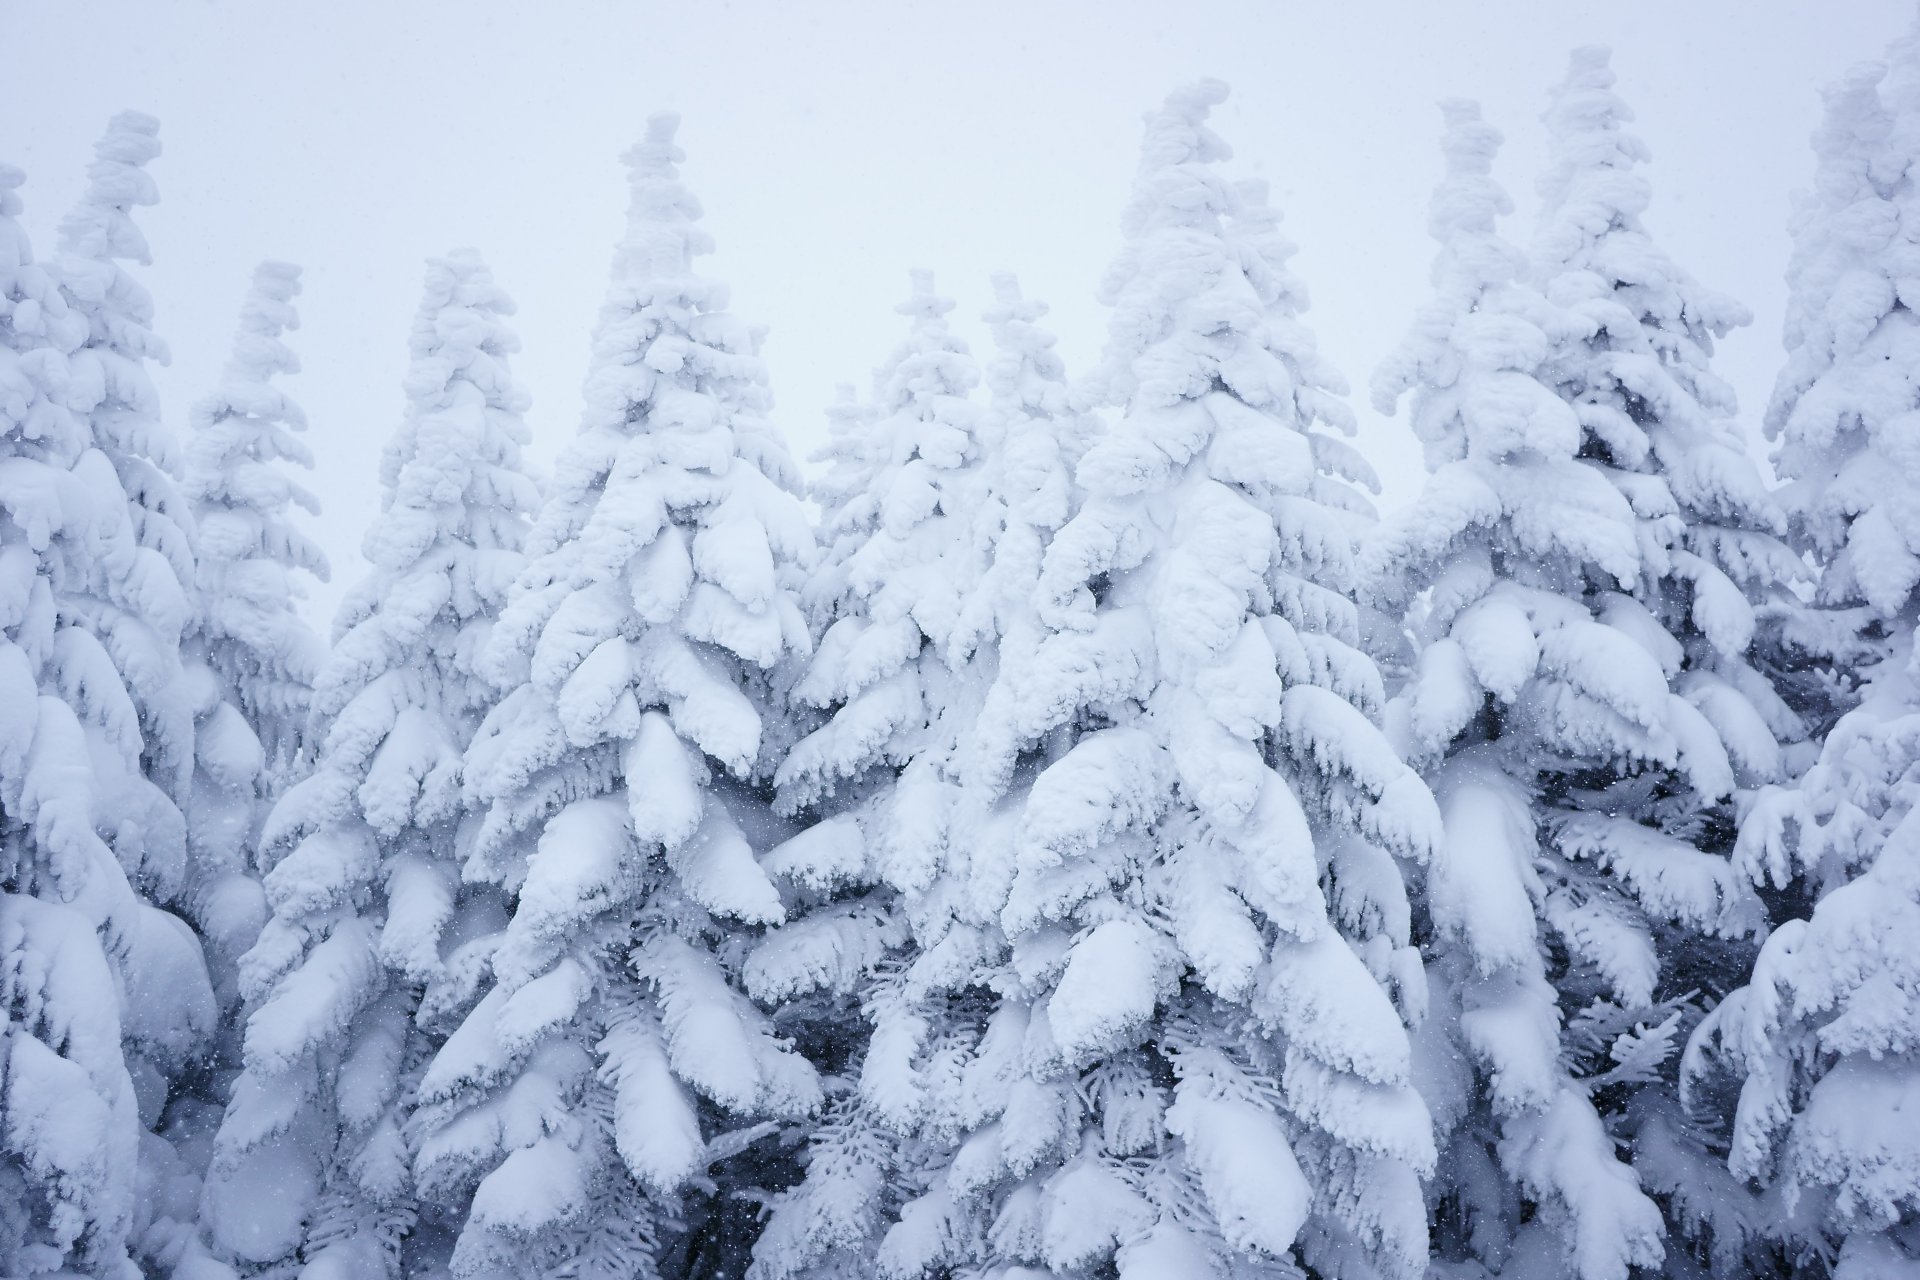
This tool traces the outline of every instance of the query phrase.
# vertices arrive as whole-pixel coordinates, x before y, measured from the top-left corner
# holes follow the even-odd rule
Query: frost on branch
[[[473,962],[434,1010],[451,1032],[424,1067],[408,1132],[419,1193],[457,1214],[456,1272],[536,1270],[563,1265],[645,1274],[690,1240],[724,1240],[740,1200],[699,1194],[709,1175],[752,1179],[754,1155],[727,1151],[714,1125],[801,1120],[822,1102],[815,1071],[741,989],[744,941],[787,915],[787,900],[760,862],[782,830],[766,798],[783,690],[811,647],[795,593],[813,554],[813,534],[792,488],[796,476],[771,425],[759,332],[728,311],[726,286],[694,273],[693,258],[712,249],[695,199],[679,181],[675,117],[659,115],[627,157],[633,199],[594,337],[581,430],[561,456],[526,543],[527,562],[478,656],[476,669],[502,690],[460,762],[462,803],[473,811],[459,846],[462,892],[507,907],[460,930]],[[424,528],[395,525],[396,539]]]

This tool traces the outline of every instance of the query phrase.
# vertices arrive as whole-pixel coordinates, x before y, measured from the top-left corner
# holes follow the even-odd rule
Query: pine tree
[[[995,280],[1000,303],[986,315],[1000,349],[989,376],[995,400],[989,413],[968,399],[980,373],[944,318],[954,304],[934,294],[931,276],[916,271],[912,296],[897,309],[913,319],[908,339],[876,373],[872,411],[837,406],[834,469],[817,492],[827,513],[828,546],[823,640],[797,695],[819,706],[826,722],[797,745],[781,768],[785,804],[816,819],[790,850],[824,899],[797,922],[772,931],[749,963],[761,999],[800,999],[833,1048],[830,1110],[808,1143],[806,1177],[777,1206],[755,1253],[755,1276],[825,1275],[871,1266],[882,1234],[924,1166],[954,1153],[926,1140],[927,1112],[950,1113],[957,1100],[895,1087],[900,1055],[964,1051],[971,1012],[918,985],[913,971],[930,952],[962,965],[985,957],[950,944],[955,894],[965,882],[965,852],[949,838],[961,795],[962,754],[993,677],[1003,632],[1027,614],[1045,536],[1067,518],[1071,478],[1053,429],[1052,414],[1066,414],[1064,381],[1051,335],[1033,325],[1046,307],[1023,301],[1011,276]]]
[[[814,545],[768,412],[758,334],[726,310],[726,287],[692,272],[692,258],[712,248],[677,170],[676,118],[660,114],[628,157],[633,201],[595,336],[581,433],[562,456],[528,542],[529,561],[487,649],[491,672],[506,690],[466,754],[465,791],[485,811],[464,858],[463,881],[500,887],[511,915],[491,930],[473,922],[478,999],[422,1073],[411,1137],[418,1192],[459,1222],[455,1273],[541,1274],[563,1264],[584,1275],[699,1274],[701,1250],[737,1248],[738,1201],[697,1189],[727,1182],[771,1123],[809,1116],[822,1100],[815,1072],[739,989],[742,946],[757,928],[785,920],[789,906],[761,850],[778,831],[764,792],[775,674],[806,657],[810,641],[794,595]]]
[[[780,866],[808,889],[807,911],[770,933],[748,958],[748,989],[764,1003],[785,1002],[813,1029],[814,1056],[828,1071],[828,1110],[808,1140],[806,1177],[778,1206],[755,1250],[754,1275],[834,1274],[841,1267],[870,1267],[889,1209],[898,1204],[911,1129],[886,1097],[875,1098],[874,1046],[909,1044],[920,1024],[911,1003],[889,998],[911,949],[909,919],[942,875],[940,833],[957,794],[952,763],[957,742],[985,692],[977,664],[952,659],[975,563],[971,555],[976,511],[993,500],[981,486],[992,424],[970,397],[981,376],[971,354],[946,319],[955,302],[934,292],[932,273],[916,270],[898,313],[910,319],[907,338],[875,373],[872,404],[856,405],[845,395],[833,412],[832,469],[814,492],[824,511],[825,556],[805,596],[822,638],[805,673],[792,687],[791,706],[817,723],[787,751],[776,775],[783,810],[812,820],[808,830],[784,848]]]
[[[157,188],[144,166],[160,153],[157,121],[138,112],[117,114],[97,146],[81,201],[62,221],[55,270],[71,311],[87,323],[86,342],[69,356],[69,400],[87,421],[94,444],[111,463],[129,500],[135,542],[128,566],[103,565],[96,594],[103,613],[86,621],[112,655],[138,705],[145,743],[147,774],[178,807],[190,787],[192,715],[183,681],[178,646],[190,612],[186,586],[193,581],[192,523],[175,477],[180,464],[178,445],[163,423],[148,364],[168,362],[167,346],[154,334],[151,296],[121,262],[151,262],[146,240],[131,216],[133,207],[157,203]]]
[[[272,382],[276,374],[297,372],[299,362],[280,336],[299,322],[292,301],[299,291],[299,268],[269,261],[256,268],[220,388],[194,406],[182,485],[195,517],[194,611],[181,647],[194,726],[193,773],[186,816],[194,870],[193,915],[205,940],[225,1007],[238,1005],[237,959],[254,942],[267,915],[255,857],[261,821],[278,791],[294,773],[323,647],[300,613],[300,571],[325,581],[329,570],[324,555],[288,518],[292,504],[317,515],[318,501],[287,474],[284,464],[311,467],[311,455],[295,434],[306,430],[303,412]]]
[[[980,376],[964,342],[952,333],[945,318],[955,303],[934,293],[931,272],[914,271],[910,297],[895,309],[912,320],[908,338],[876,373],[871,413],[841,410],[842,429],[833,449],[836,472],[822,486],[827,552],[809,588],[808,603],[823,631],[818,651],[792,694],[802,705],[832,711],[823,724],[795,745],[779,767],[782,804],[789,812],[820,803],[843,788],[857,796],[863,775],[905,767],[941,704],[939,655],[952,639],[960,620],[962,585],[955,573],[970,534],[966,497],[973,490],[983,454],[979,409],[967,399]],[[925,883],[924,869],[876,864],[876,875],[899,886]],[[899,784],[911,791],[914,776]]]
[[[122,621],[166,615],[163,565],[145,553],[113,460],[94,441],[102,368],[113,364],[105,311],[69,303],[69,272],[37,265],[17,218],[20,171],[0,165],[0,633],[0,878],[0,1185],[0,1264],[10,1273],[38,1274],[70,1268],[122,1278],[141,1274],[128,1250],[169,1252],[191,1211],[193,1179],[167,1143],[148,1132],[162,1123],[171,1081],[192,1066],[213,1031],[215,1007],[199,945],[184,922],[153,904],[173,901],[185,876],[186,844],[178,812],[144,770],[177,744],[149,743],[135,691],[165,663],[165,647]],[[101,146],[103,157],[115,151],[121,121]],[[135,395],[136,368],[120,386]]]
[[[282,340],[283,332],[299,325],[293,301],[300,291],[298,266],[264,261],[256,269],[241,314],[232,355],[218,390],[195,405],[184,485],[197,516],[199,617],[192,649],[217,679],[220,699],[236,709],[258,741],[270,785],[282,780],[293,767],[324,648],[299,614],[300,571],[326,582],[329,571],[324,554],[288,520],[292,505],[318,516],[318,502],[281,464],[312,468],[311,453],[297,437],[307,426],[300,407],[272,382],[275,375],[299,372],[299,361]],[[241,728],[217,722],[206,726],[220,739]],[[220,755],[246,755],[245,745],[221,742]]]
[[[1786,1269],[1858,1280],[1911,1273],[1920,1255],[1920,1139],[1907,1119],[1920,1100],[1920,824],[1913,809],[1920,708],[1914,638],[1920,580],[1920,470],[1913,452],[1920,397],[1920,327],[1911,308],[1920,204],[1911,177],[1920,158],[1920,28],[1894,45],[1888,65],[1859,68],[1827,92],[1824,123],[1815,135],[1816,185],[1796,211],[1786,338],[1788,357],[1767,416],[1796,539],[1821,571],[1811,606],[1789,620],[1788,638],[1833,674],[1823,706],[1844,711],[1821,744],[1818,760],[1794,785],[1763,793],[1742,825],[1738,855],[1755,884],[1770,888],[1788,916],[1768,937],[1746,986],[1729,994],[1689,1045],[1690,1084],[1698,1101],[1730,1124],[1730,1171],[1768,1190]]]
[[[1019,641],[1020,590],[986,575],[1005,612],[981,729],[955,747],[959,793],[900,864],[933,872],[925,888],[905,895],[917,938],[909,961],[875,985],[875,1028],[860,1074],[862,1101],[902,1150],[898,1185],[880,1189],[879,1273],[1080,1274],[1115,1265],[1122,1277],[1283,1274],[1293,1253],[1329,1274],[1418,1273],[1427,1256],[1418,1177],[1433,1157],[1424,1110],[1409,1084],[1408,1039],[1390,990],[1417,999],[1397,857],[1421,858],[1437,825],[1431,800],[1367,718],[1379,677],[1355,646],[1348,514],[1317,496],[1338,479],[1314,455],[1315,424],[1342,424],[1338,382],[1314,355],[1270,212],[1211,167],[1228,152],[1203,121],[1225,90],[1212,82],[1179,93],[1151,117],[1125,245],[1102,293],[1114,309],[1107,357],[1086,398],[1122,412],[1112,430],[1089,443],[1081,421],[1000,390],[1008,436],[1032,434],[1033,465],[989,467],[1003,490],[980,506],[1012,512],[998,538],[1011,573],[1044,540],[1030,588],[1036,639]],[[1079,451],[1077,514],[1058,468]]]
[[[1786,518],[1747,454],[1732,390],[1712,371],[1713,341],[1751,319],[1743,306],[1702,288],[1671,262],[1641,222],[1649,200],[1645,146],[1625,128],[1633,115],[1616,94],[1605,48],[1578,49],[1546,115],[1551,151],[1533,267],[1542,292],[1580,324],[1575,338],[1554,348],[1545,377],[1581,420],[1581,460],[1606,475],[1634,511],[1641,562],[1639,579],[1627,593],[1660,629],[1630,614],[1673,689],[1702,716],[1723,745],[1739,794],[1782,779],[1807,727],[1774,689],[1758,637],[1760,617],[1790,615],[1803,566],[1783,542]],[[1567,879],[1561,898],[1623,919],[1658,970],[1605,972],[1599,996],[1614,1007],[1581,1012],[1653,1024],[1671,1011],[1651,1007],[1655,998],[1684,1001],[1682,1022],[1695,1016],[1689,992],[1708,999],[1738,983],[1750,967],[1761,922],[1751,893],[1729,890],[1722,862],[1734,844],[1732,798],[1642,778],[1595,787],[1578,805],[1586,811],[1550,821],[1559,850],[1620,878],[1611,891],[1596,887],[1591,875]],[[1764,1231],[1766,1217],[1724,1173],[1724,1141],[1686,1115],[1677,1095],[1677,1060],[1609,1089],[1607,1114],[1623,1110],[1635,1170],[1669,1205],[1669,1214],[1721,1269],[1738,1270],[1744,1245]],[[1594,995],[1592,985],[1561,982],[1562,1000]],[[1663,864],[1650,831],[1681,843]],[[1611,599],[1602,607],[1616,627],[1630,612]],[[1688,865],[1711,872],[1689,884]],[[1637,873],[1626,868],[1635,855],[1647,860]]]
[[[505,909],[497,886],[460,884],[458,850],[473,832],[461,791],[462,755],[492,698],[475,664],[516,572],[536,491],[520,462],[527,396],[511,376],[508,360],[519,344],[504,320],[514,308],[477,255],[465,250],[431,262],[412,336],[405,419],[381,460],[382,509],[364,541],[372,571],[345,599],[313,696],[314,771],[283,793],[265,822],[261,848],[275,861],[264,882],[274,914],[240,969],[248,1005],[244,1062],[221,1133],[209,1207],[213,1238],[226,1253],[255,1264],[304,1255],[309,1279],[396,1275],[415,1212],[406,1132],[418,1071],[473,996],[479,970],[458,946],[476,925],[493,926]]]
[[[1637,218],[1647,195],[1602,56],[1582,53],[1548,117],[1555,141],[1538,265],[1550,298],[1529,285],[1526,258],[1500,238],[1496,218],[1512,207],[1489,174],[1500,137],[1468,102],[1446,104],[1447,176],[1433,198],[1434,296],[1374,384],[1383,411],[1413,388],[1412,424],[1432,473],[1420,497],[1372,537],[1364,560],[1370,589],[1389,612],[1408,612],[1419,660],[1388,716],[1401,750],[1423,767],[1441,800],[1447,836],[1426,877],[1435,1016],[1423,1032],[1424,1085],[1445,1149],[1436,1249],[1507,1274],[1619,1278],[1663,1259],[1663,1219],[1615,1141],[1649,1118],[1627,1104],[1656,1096],[1653,1120],[1677,1124],[1670,1092],[1678,1034],[1692,1012],[1687,982],[1719,975],[1764,914],[1713,830],[1736,786],[1774,776],[1780,753],[1758,704],[1789,726],[1791,718],[1743,663],[1754,629],[1746,589],[1764,597],[1777,583],[1768,507],[1721,423],[1732,403],[1705,367],[1712,335],[1740,313],[1694,287],[1648,240]],[[1711,1167],[1671,1134],[1659,1143],[1636,1149],[1662,1190],[1684,1202],[1674,1170]]]

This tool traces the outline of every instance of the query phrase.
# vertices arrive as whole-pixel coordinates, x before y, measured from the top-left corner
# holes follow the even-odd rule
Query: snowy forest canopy
[[[897,350],[830,408],[831,444],[804,472],[774,426],[759,331],[694,264],[711,248],[668,115],[627,153],[632,202],[592,341],[583,422],[546,477],[531,470],[511,298],[471,249],[429,262],[366,563],[323,641],[300,604],[327,561],[304,532],[305,418],[276,380],[294,370],[299,268],[264,262],[244,299],[225,377],[174,433],[149,374],[163,360],[136,211],[155,202],[156,121],[117,115],[47,256],[29,248],[18,169],[0,165],[0,1276],[312,1280],[453,1276],[497,1280],[1144,1280],[1920,1276],[1920,364],[1920,30],[1829,89],[1788,263],[1784,363],[1757,430],[1713,368],[1714,343],[1750,317],[1672,262],[1644,223],[1651,170],[1602,49],[1579,49],[1549,99],[1539,218],[1518,244],[1492,167],[1502,137],[1468,101],[1445,103],[1430,289],[1368,389],[1420,442],[1428,477],[1411,501],[1380,511],[1343,376],[1318,355],[1277,209],[1207,122],[1226,86],[1191,84],[1148,115],[1122,246],[1099,288],[1110,326],[1093,368],[1064,369],[1042,305],[997,276],[981,355],[955,335],[931,274],[912,273]]]

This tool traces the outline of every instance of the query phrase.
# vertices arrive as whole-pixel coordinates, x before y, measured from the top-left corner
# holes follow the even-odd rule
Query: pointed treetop
[[[301,292],[299,265],[269,259],[256,265],[249,290],[243,302],[231,358],[224,373],[227,380],[241,383],[264,382],[277,373],[296,374],[301,367],[297,356],[280,339],[282,332],[299,328],[299,317],[292,300]]]
[[[1821,196],[1832,200],[1852,198],[1865,174],[1878,171],[1874,163],[1876,149],[1888,139],[1893,123],[1879,92],[1886,75],[1886,67],[1877,63],[1860,63],[1822,90],[1824,109],[1821,122],[1811,138],[1817,161],[1816,186]]]
[[[1551,91],[1549,108],[1542,117],[1561,150],[1577,140],[1599,135],[1621,139],[1625,159],[1631,162],[1649,158],[1643,143],[1620,132],[1620,126],[1636,119],[1631,107],[1612,90],[1618,78],[1610,67],[1611,49],[1596,44],[1575,49],[1570,54],[1567,75]],[[1594,155],[1591,161],[1602,161],[1604,156]]]
[[[1570,82],[1580,76],[1590,72],[1605,76],[1599,87],[1610,87],[1614,79],[1609,67],[1612,52],[1611,47],[1603,44],[1591,44],[1576,47],[1570,51]]]
[[[520,416],[530,404],[526,391],[513,379],[506,357],[519,348],[518,338],[503,320],[516,309],[476,251],[464,249],[428,260],[422,297],[410,338],[411,363],[402,384],[408,401],[404,422],[382,453],[383,508],[365,534],[362,554],[377,568],[397,573],[411,568],[436,540],[449,534],[483,549],[504,544],[518,549],[517,515],[534,507],[533,492],[517,470],[519,451],[529,440]],[[356,605],[351,599],[341,607],[343,620]]]
[[[1226,210],[1232,198],[1223,180],[1199,167],[1231,157],[1231,148],[1205,124],[1211,106],[1225,99],[1227,87],[1218,80],[1205,80],[1173,92],[1161,109],[1145,115],[1146,128],[1133,196],[1122,216],[1122,230],[1130,239],[1159,228],[1207,226]]]
[[[20,168],[0,161],[0,218],[17,218],[23,210],[23,203],[16,190],[24,184],[26,175]],[[22,264],[7,258],[0,258],[0,270]],[[11,246],[0,245],[0,252],[7,252]]]
[[[1493,163],[1505,136],[1482,118],[1478,102],[1454,98],[1440,104],[1444,122],[1442,147],[1446,162],[1445,176],[1432,198],[1429,215],[1429,233],[1444,247],[1433,274],[1437,283],[1450,262],[1471,241],[1494,241],[1498,239],[1497,219],[1513,211],[1513,202],[1492,174]],[[1479,263],[1492,274],[1481,275],[1482,282],[1510,278],[1522,269],[1514,251],[1503,243],[1500,247],[1507,250],[1506,261],[1497,265],[1491,260]]]
[[[626,236],[616,253],[615,276],[619,278],[670,278],[688,274],[692,258],[713,251],[713,237],[691,225],[704,215],[699,200],[682,184],[678,168],[687,155],[674,141],[680,118],[676,113],[658,112],[649,117],[645,137],[627,150],[622,157],[628,167],[631,193]],[[726,306],[724,297],[709,304],[717,309]]]
[[[1015,336],[1046,315],[1050,309],[1044,301],[1025,298],[1015,273],[1002,271],[994,273],[990,277],[996,303],[984,312],[982,318],[992,328],[1003,345],[1022,347],[1031,346],[1028,342],[1014,340]],[[1053,340],[1050,334],[1043,346],[1052,347]]]
[[[997,398],[1018,399],[1024,391],[1030,395],[1037,389],[1026,385],[1024,371],[1029,365],[1048,385],[1056,385],[1064,398],[1064,363],[1055,350],[1056,337],[1035,324],[1050,312],[1046,302],[1024,298],[1017,278],[1012,272],[997,272],[991,277],[996,303],[982,314],[992,332],[1000,353],[985,366],[986,382]],[[1048,407],[1053,411],[1065,410],[1064,399],[1059,405]]]
[[[1544,212],[1535,253],[1544,278],[1578,254],[1582,248],[1643,213],[1650,199],[1650,184],[1631,170],[1651,157],[1642,141],[1622,128],[1634,115],[1612,88],[1616,78],[1609,65],[1610,51],[1602,45],[1574,49],[1565,78],[1551,90],[1549,106],[1542,118],[1548,130],[1549,162],[1536,184]]]
[[[955,307],[954,299],[936,294],[933,271],[923,268],[910,269],[910,296],[894,308],[897,314],[916,318],[916,329],[930,322],[938,322]]]
[[[403,391],[417,402],[445,392],[450,382],[458,376],[474,377],[475,354],[483,349],[489,355],[507,355],[520,350],[517,336],[488,317],[513,315],[517,308],[511,297],[496,285],[490,270],[476,249],[460,248],[427,260],[422,299],[410,334],[409,349],[413,361],[403,380]],[[498,388],[487,384],[479,389],[490,394]]]
[[[1022,302],[1022,295],[1017,276],[1010,272],[1002,271],[993,273],[990,278],[996,302],[1004,306],[1010,306]]]
[[[1441,247],[1429,274],[1436,296],[1421,308],[1408,335],[1375,372],[1370,382],[1372,402],[1381,413],[1392,414],[1400,394],[1433,381],[1448,362],[1453,326],[1460,315],[1474,311],[1485,291],[1524,278],[1526,256],[1499,234],[1497,218],[1512,211],[1512,201],[1492,175],[1493,162],[1504,139],[1500,131],[1484,121],[1477,101],[1451,98],[1439,104],[1444,124],[1442,139],[1445,173],[1429,204],[1428,230]]]
[[[1451,98],[1439,104],[1443,120],[1442,150],[1446,162],[1445,179],[1435,196],[1429,222],[1430,235],[1444,243],[1457,231],[1492,231],[1496,217],[1512,212],[1512,201],[1491,175],[1495,158],[1505,138],[1498,129],[1484,121],[1478,101]]]
[[[1142,148],[1141,168],[1147,170],[1194,162],[1213,162],[1231,158],[1231,147],[1205,125],[1212,107],[1224,102],[1230,92],[1227,83],[1209,77],[1180,88],[1170,94],[1161,108],[1146,114],[1146,137]]]
[[[656,112],[649,116],[644,137],[628,149],[622,157],[628,166],[631,179],[637,183],[643,179],[674,183],[678,178],[677,165],[685,162],[686,154],[674,141],[680,122],[679,114],[671,112]]]
[[[132,206],[157,204],[157,186],[143,167],[162,152],[158,136],[159,122],[154,117],[135,111],[124,111],[114,116],[94,149],[94,159],[88,167],[88,184],[77,206],[60,222],[59,252],[94,259],[122,258],[148,264],[151,259],[145,238],[128,214]]]
[[[1056,349],[1056,336],[1037,324],[1049,311],[1047,303],[1023,297],[1017,278],[1007,271],[992,275],[996,303],[981,315],[991,331],[996,350],[984,367],[984,380],[1002,416],[1027,417],[1038,415],[1064,418],[1069,409],[1064,362]]]

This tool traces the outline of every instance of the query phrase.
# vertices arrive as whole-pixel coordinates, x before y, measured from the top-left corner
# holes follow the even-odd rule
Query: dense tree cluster
[[[1648,158],[1601,49],[1579,50],[1545,110],[1548,154],[1529,248],[1506,239],[1496,131],[1470,102],[1446,103],[1430,294],[1370,387],[1383,412],[1404,405],[1429,471],[1417,496],[1381,513],[1343,378],[1318,352],[1277,212],[1208,123],[1227,88],[1201,81],[1149,114],[1120,249],[1099,289],[1110,323],[1098,365],[1070,378],[1039,303],[996,276],[983,358],[954,333],[931,272],[913,272],[900,341],[864,397],[844,388],[810,482],[772,424],[762,336],[695,261],[712,249],[667,115],[627,154],[632,202],[592,341],[583,422],[544,481],[531,471],[510,299],[470,249],[428,263],[399,426],[379,465],[382,503],[328,645],[304,620],[302,579],[329,569],[301,528],[304,415],[284,392],[300,270],[264,262],[245,297],[226,375],[174,438],[148,372],[163,360],[134,212],[155,200],[156,122],[116,116],[47,260],[30,252],[15,169],[0,164],[0,1265],[4,1276],[754,1280],[1193,1280],[1205,1277],[1914,1277],[1920,1260],[1920,34],[1829,91],[1813,187],[1794,213],[1786,362],[1765,415],[1772,475],[1712,361],[1745,309],[1692,280],[1648,229]]]

